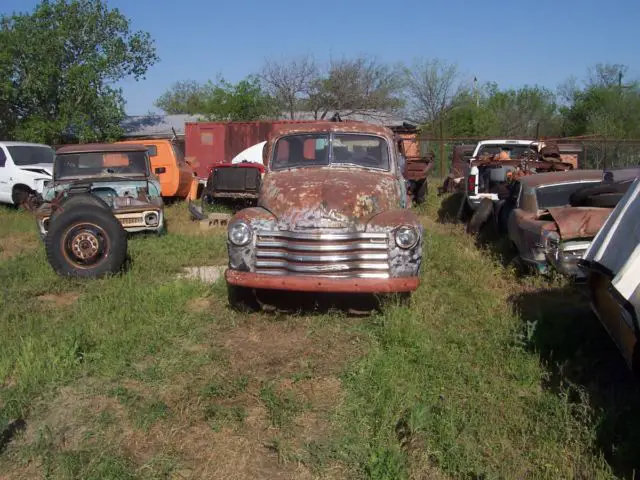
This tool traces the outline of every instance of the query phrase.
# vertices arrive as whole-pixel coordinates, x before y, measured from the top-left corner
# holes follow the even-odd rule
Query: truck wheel
[[[513,209],[513,205],[508,203],[504,203],[500,208],[498,212],[497,221],[498,231],[500,235],[506,235],[508,232],[508,222],[510,214]]]
[[[256,297],[254,290],[250,288],[227,284],[228,296],[228,302],[231,308],[239,312],[248,313],[260,310],[260,305]]]
[[[32,190],[25,186],[14,186],[12,193],[12,201],[14,205],[18,208],[23,208],[25,203],[29,197],[33,192]]]
[[[428,184],[426,178],[419,186],[415,195],[415,204],[420,205],[424,203],[426,198],[428,194]]]
[[[125,263],[127,251],[127,234],[120,223],[109,210],[92,208],[92,204],[78,203],[61,211],[52,219],[50,228],[45,239],[45,245],[48,261],[58,275],[82,278],[96,278],[119,272]]]
[[[493,209],[493,203],[490,199],[486,198],[481,201],[481,202],[477,210],[473,214],[467,226],[467,233],[477,234],[489,218],[492,213]]]

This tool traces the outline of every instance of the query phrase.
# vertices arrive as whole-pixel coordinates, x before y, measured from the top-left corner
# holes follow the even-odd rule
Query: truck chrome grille
[[[340,233],[273,231],[258,231],[256,243],[256,273],[276,275],[293,275],[316,276],[339,278],[389,278],[389,262],[387,233]]]

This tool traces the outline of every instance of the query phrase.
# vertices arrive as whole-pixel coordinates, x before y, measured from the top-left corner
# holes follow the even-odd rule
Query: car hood
[[[579,238],[591,238],[596,235],[612,211],[612,208],[584,207],[556,207],[548,209],[548,213],[553,219],[558,228],[558,233],[563,241]]]
[[[327,168],[304,168],[293,170],[269,173],[265,176],[260,192],[259,205],[273,214],[281,225],[289,229],[322,228],[352,228],[364,224],[373,216],[384,211],[401,207],[399,183],[391,174],[383,172],[375,172],[359,169]]]
[[[17,167],[23,170],[32,173],[42,175],[49,177],[52,177],[53,173],[53,164],[33,164],[31,165],[21,165]]]

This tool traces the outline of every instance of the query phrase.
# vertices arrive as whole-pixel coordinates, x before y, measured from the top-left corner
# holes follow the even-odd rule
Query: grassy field
[[[30,215],[4,207],[0,214],[0,478],[102,479],[203,478],[211,479],[294,478],[448,479],[541,478],[632,478],[640,465],[640,389],[631,381],[613,345],[588,310],[584,292],[557,279],[519,278],[502,264],[503,256],[495,243],[479,246],[457,226],[439,221],[444,215],[439,199],[432,195],[420,212],[427,234],[421,287],[408,306],[389,304],[380,313],[367,317],[348,316],[344,312],[242,315],[228,310],[224,281],[211,284],[177,278],[184,267],[226,265],[224,233],[203,232],[190,223],[184,204],[169,207],[167,236],[143,236],[130,240],[131,266],[125,274],[107,279],[84,282],[60,279],[49,269]]]

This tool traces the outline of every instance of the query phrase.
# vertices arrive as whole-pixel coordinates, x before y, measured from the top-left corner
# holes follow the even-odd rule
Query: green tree
[[[176,83],[155,102],[156,106],[171,114],[177,113],[200,114],[208,120],[227,121],[250,121],[278,117],[279,113],[276,100],[263,90],[260,80],[257,76],[251,75],[235,84],[231,83],[222,78],[218,79],[215,83],[211,81],[201,84],[191,81]]]
[[[153,42],[147,32],[131,32],[129,20],[116,9],[109,9],[103,0],[43,0],[32,12],[1,16],[0,24],[0,98],[5,106],[0,113],[0,134],[22,140],[43,142],[51,144],[75,138],[82,142],[116,138],[120,132],[119,124],[124,116],[124,101],[121,90],[114,85],[125,77],[141,78],[158,59]]]
[[[205,102],[208,92],[207,84],[203,85],[193,80],[175,82],[162,96],[157,99],[154,105],[168,114],[188,114],[193,115],[201,113],[205,110]]]
[[[565,129],[568,135],[601,135],[611,138],[640,138],[640,81],[622,82],[628,67],[616,64],[599,64],[589,70],[585,85],[582,89],[576,86],[569,91],[568,98],[569,104],[562,109]]]
[[[276,101],[264,91],[257,76],[251,75],[235,84],[230,83],[222,78],[214,84],[210,82],[207,87],[209,91],[205,101],[205,117],[210,120],[233,121],[252,121],[267,118],[277,118],[279,114]]]
[[[496,83],[487,83],[474,94],[468,91],[464,91],[453,100],[447,118],[447,134],[453,136],[524,136],[533,137],[537,134],[544,136],[559,135],[562,123],[557,104],[555,94],[547,89],[537,86],[526,86],[519,89],[512,89],[500,90]]]
[[[399,111],[405,103],[402,97],[403,79],[399,69],[381,62],[374,58],[362,56],[351,59],[337,59],[330,62],[325,73],[320,75],[311,82],[307,98],[300,103],[307,109],[312,112],[315,118],[321,120],[326,119],[331,112],[336,111],[345,117],[356,114],[371,118],[381,114]]]

